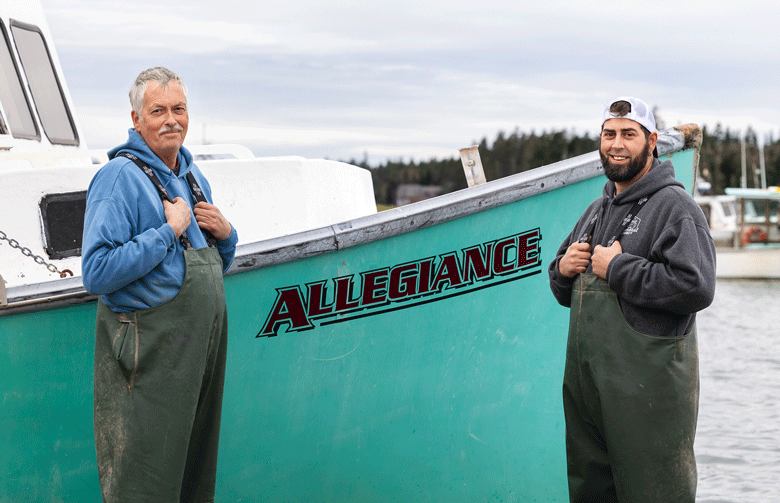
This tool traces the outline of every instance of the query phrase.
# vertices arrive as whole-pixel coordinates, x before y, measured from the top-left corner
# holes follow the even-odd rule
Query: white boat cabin
[[[709,224],[712,237],[717,247],[730,247],[735,246],[738,233],[737,215],[738,211],[737,202],[736,198],[732,196],[699,196],[694,198],[701,208]]]
[[[67,270],[80,277],[80,253],[86,190],[94,174],[107,159],[104,151],[90,151],[85,144],[43,11],[38,2],[27,0],[4,0],[0,5],[0,210],[0,276],[9,288],[60,279],[59,271]],[[369,170],[334,161],[306,159],[299,157],[256,158],[246,147],[238,145],[214,145],[192,146],[185,143],[211,184],[215,203],[239,232],[239,247],[246,244],[342,222],[377,212]],[[136,76],[128,74],[128,88]],[[128,89],[116,89],[123,96]]]

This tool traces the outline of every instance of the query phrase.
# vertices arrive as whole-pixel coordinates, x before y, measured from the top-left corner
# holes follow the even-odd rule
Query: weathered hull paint
[[[225,278],[230,330],[216,501],[463,501],[567,501],[561,388],[569,311],[557,305],[548,288],[546,266],[584,208],[600,193],[605,179],[601,176],[427,227],[324,254],[232,274]],[[92,378],[95,302],[0,317],[0,389],[1,393],[0,501],[100,501],[92,426]],[[296,328],[276,301],[283,290],[295,289],[310,326]],[[690,189],[695,150],[676,152],[674,160],[678,176]],[[272,334],[263,333],[276,306],[279,319]],[[466,281],[466,250],[471,251],[471,277]],[[338,311],[337,284],[346,287]],[[522,252],[520,237],[534,234]]]

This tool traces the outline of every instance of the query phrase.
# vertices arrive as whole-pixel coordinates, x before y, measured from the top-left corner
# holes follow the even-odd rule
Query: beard
[[[613,164],[601,149],[599,151],[605,174],[610,181],[618,183],[628,182],[636,177],[646,165],[650,154],[649,138],[643,151],[638,157],[632,158],[626,166],[617,166]]]

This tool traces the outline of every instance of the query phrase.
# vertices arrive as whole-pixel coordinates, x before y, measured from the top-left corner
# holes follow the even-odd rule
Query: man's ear
[[[140,121],[140,117],[136,114],[135,110],[131,110],[131,118],[135,129],[138,130],[139,128]]]
[[[648,137],[648,141],[651,153],[655,150],[657,144],[658,136],[657,132],[652,132]]]

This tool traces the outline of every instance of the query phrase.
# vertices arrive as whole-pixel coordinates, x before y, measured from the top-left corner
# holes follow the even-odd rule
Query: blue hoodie
[[[92,294],[100,295],[106,306],[116,312],[128,312],[158,306],[172,299],[181,288],[186,270],[183,248],[165,217],[164,208],[157,190],[149,179],[133,161],[117,154],[124,151],[134,154],[154,169],[158,177],[172,198],[182,197],[191,208],[195,203],[185,177],[191,171],[208,201],[212,202],[210,185],[194,163],[190,152],[182,146],[178,156],[180,169],[177,176],[151,151],[142,138],[134,129],[130,129],[128,142],[108,152],[109,162],[98,171],[88,188],[82,247],[82,273],[85,289]],[[228,269],[233,260],[238,239],[236,230],[232,229],[230,236],[217,242],[217,249],[222,259],[224,272]],[[206,248],[207,242],[193,215],[186,233],[194,248]]]

